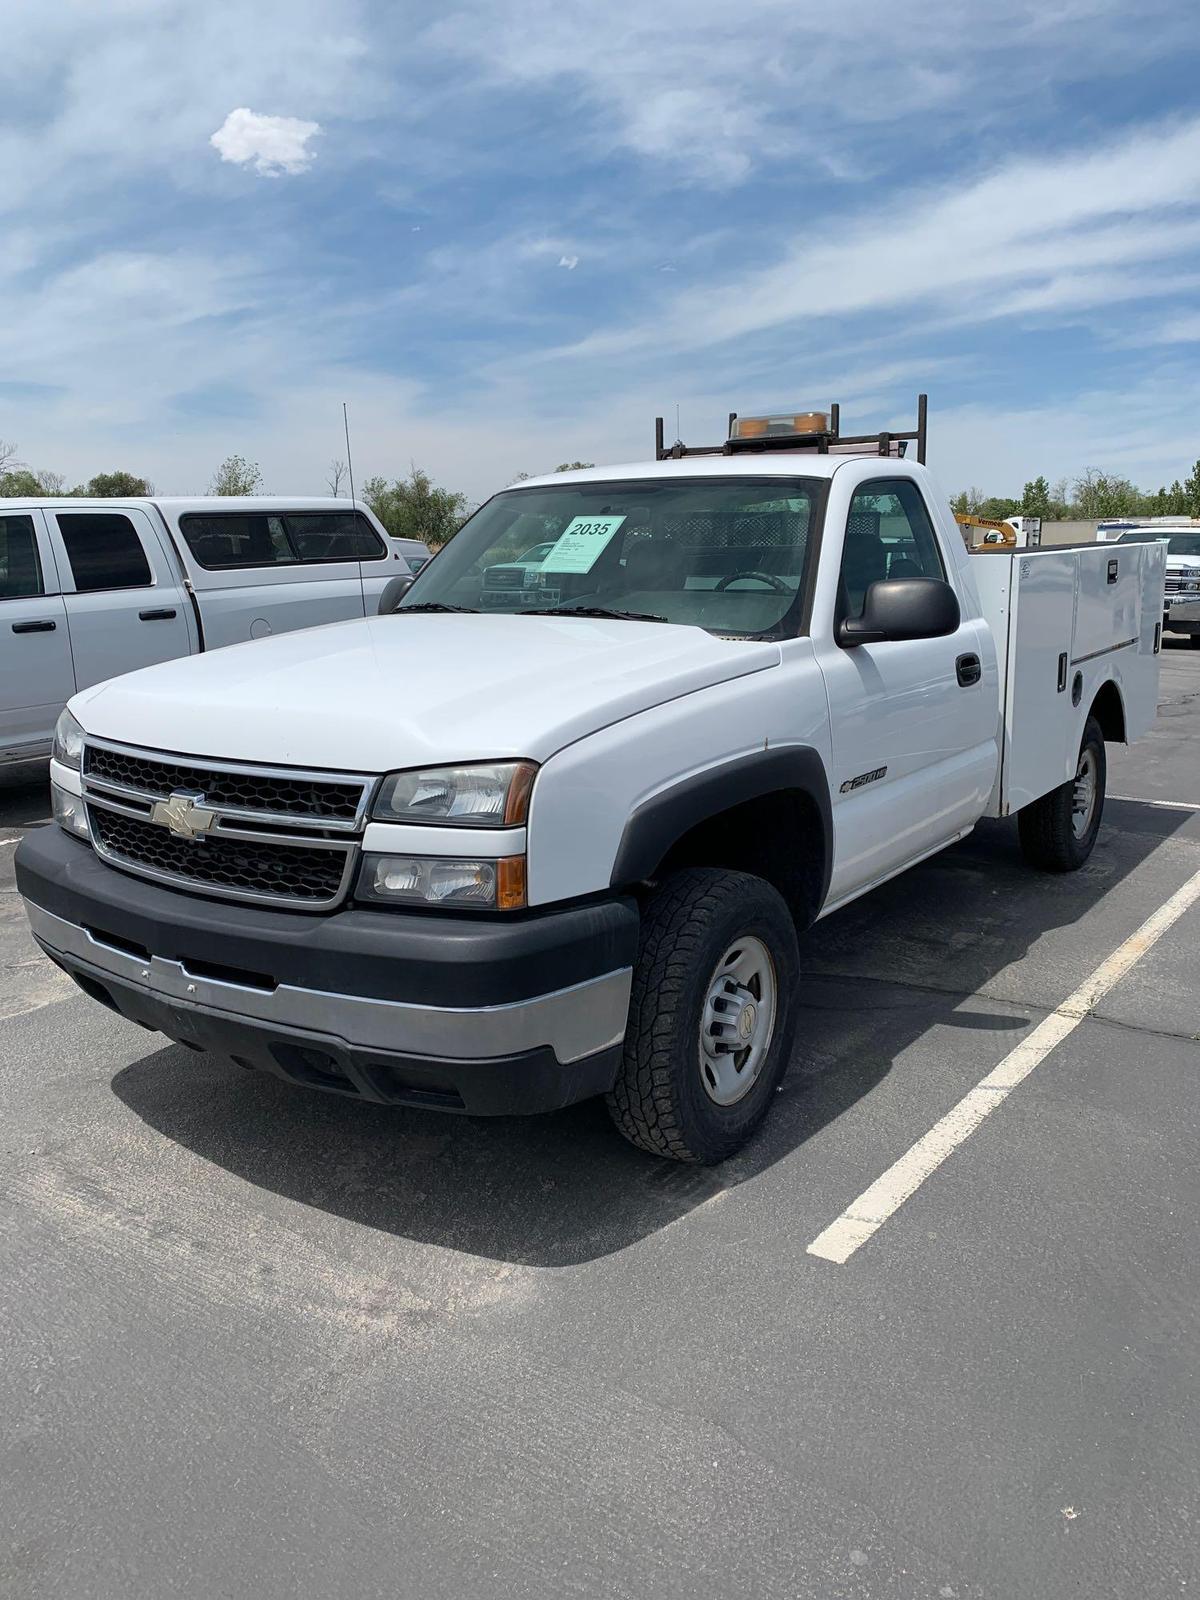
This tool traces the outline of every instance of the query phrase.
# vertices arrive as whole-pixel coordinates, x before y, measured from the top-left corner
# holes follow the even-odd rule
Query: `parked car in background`
[[[1153,540],[1166,544],[1166,566],[1163,623],[1163,630],[1188,635],[1192,648],[1200,648],[1200,524],[1173,528],[1168,525],[1151,523],[1140,527],[1127,529],[1120,534],[1118,542],[1125,543]]]
[[[389,536],[393,549],[399,550],[414,576],[432,557],[433,552],[423,541],[407,538]]]
[[[338,498],[210,498],[119,500],[62,499],[0,500],[0,764],[49,756],[54,724],[63,705],[78,690],[139,667],[281,632],[372,614],[387,580],[410,572],[406,546],[430,553],[415,541],[392,540],[366,506]]]
[[[484,570],[480,603],[482,609],[511,609],[513,592],[520,591],[524,604],[546,603],[541,569],[544,559],[555,547],[556,541],[551,539],[536,544],[525,550],[515,559],[490,565]]]

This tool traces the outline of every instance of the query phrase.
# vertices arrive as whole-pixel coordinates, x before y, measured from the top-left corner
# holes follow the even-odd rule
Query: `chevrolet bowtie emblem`
[[[202,805],[204,796],[175,792],[166,800],[157,802],[151,807],[150,820],[169,829],[172,833],[182,838],[194,839],[208,832],[215,821],[215,813]]]

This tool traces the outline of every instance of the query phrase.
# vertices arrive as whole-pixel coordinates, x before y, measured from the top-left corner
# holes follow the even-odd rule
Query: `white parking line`
[[[1178,802],[1171,801],[1142,799],[1138,797],[1123,796],[1111,794],[1106,797],[1112,800],[1146,805],[1159,808],[1190,811],[1200,811],[1200,803]]]
[[[1040,1062],[1087,1017],[1099,1001],[1200,897],[1200,874],[1199,870],[987,1075],[807,1247],[808,1253],[843,1265],[918,1188]]]
[[[0,847],[18,844],[20,839],[14,838],[12,839],[0,839]]]

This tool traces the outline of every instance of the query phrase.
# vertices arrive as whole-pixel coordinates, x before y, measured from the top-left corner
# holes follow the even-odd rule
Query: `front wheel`
[[[1018,814],[1020,841],[1027,862],[1045,871],[1060,872],[1075,871],[1089,859],[1100,825],[1106,789],[1106,754],[1102,730],[1093,716],[1086,721],[1075,777],[1024,808]]]
[[[735,870],[692,868],[673,874],[645,904],[622,1063],[606,1104],[621,1134],[644,1150],[678,1161],[709,1164],[726,1159],[744,1144],[766,1114],[788,1063],[794,1027],[799,961],[796,931],[786,904],[776,890],[760,878]]]

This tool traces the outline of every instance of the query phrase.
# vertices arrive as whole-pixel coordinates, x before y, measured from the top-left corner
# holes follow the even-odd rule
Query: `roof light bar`
[[[829,415],[823,411],[803,412],[757,416],[735,416],[731,423],[730,438],[736,440],[772,438],[793,438],[829,434]]]
[[[840,406],[834,402],[826,412],[817,410],[771,412],[742,417],[730,412],[728,436],[723,444],[711,446],[686,446],[680,439],[670,446],[665,445],[662,417],[656,418],[656,458],[660,460],[705,455],[790,451],[798,453],[905,455],[908,441],[916,441],[918,462],[925,464],[927,440],[927,395],[918,395],[916,429],[852,436],[840,434]]]

